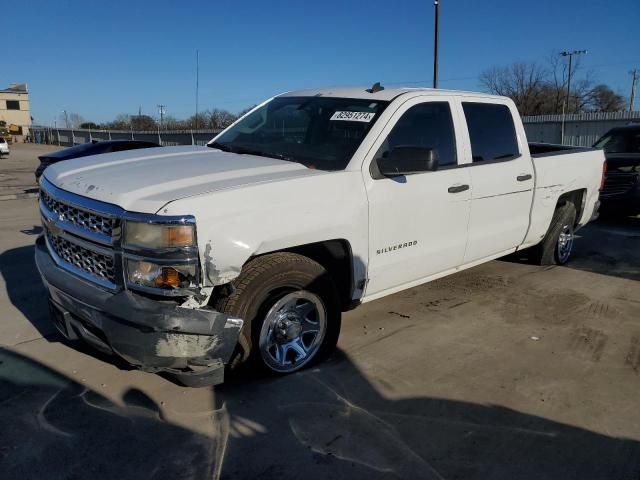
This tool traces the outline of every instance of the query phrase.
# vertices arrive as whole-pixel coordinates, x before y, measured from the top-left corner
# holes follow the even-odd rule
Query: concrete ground
[[[34,172],[39,164],[38,156],[64,148],[56,146],[19,143],[10,145],[11,153],[7,156],[3,156],[0,160],[0,201],[11,199],[35,197],[37,194],[37,185],[35,179]]]
[[[527,479],[635,479],[640,477],[640,418],[638,411],[640,377],[640,219],[602,221],[580,231],[573,260],[568,267],[536,267],[509,257],[379,300],[345,314],[338,352],[325,364],[284,378],[242,378],[214,388],[186,389],[156,375],[125,370],[80,347],[64,344],[48,322],[45,294],[33,262],[33,243],[40,230],[35,198],[0,202],[0,477],[8,479],[77,479],[326,478]],[[16,159],[34,154],[28,146],[14,151]]]

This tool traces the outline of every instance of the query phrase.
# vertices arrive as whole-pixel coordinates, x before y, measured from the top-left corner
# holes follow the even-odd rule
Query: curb
[[[23,199],[27,199],[36,198],[38,197],[38,193],[33,192],[35,193],[24,193],[14,194],[0,195],[0,201],[16,200]]]

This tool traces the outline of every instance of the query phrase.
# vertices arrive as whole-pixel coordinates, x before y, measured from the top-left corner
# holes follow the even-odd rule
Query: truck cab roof
[[[342,98],[369,99],[381,101],[391,101],[400,96],[407,94],[422,95],[426,94],[435,96],[444,95],[470,96],[491,99],[504,99],[504,97],[482,93],[465,91],[427,88],[411,88],[407,87],[397,88],[386,88],[372,92],[370,88],[366,87],[337,87],[333,88],[309,89],[286,92],[277,96],[284,97],[317,96]]]

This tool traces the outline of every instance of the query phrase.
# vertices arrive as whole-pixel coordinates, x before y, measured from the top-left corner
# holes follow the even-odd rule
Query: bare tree
[[[212,129],[222,129],[227,127],[235,121],[237,117],[226,110],[215,108],[209,112],[210,124]]]
[[[114,121],[105,124],[106,128],[116,130],[129,130],[131,126],[130,117],[126,114],[119,114]]]
[[[130,118],[131,128],[135,131],[149,131],[156,130],[158,127],[156,120],[151,117],[147,115],[135,115]]]
[[[506,67],[493,67],[483,72],[480,76],[480,82],[486,89],[495,94],[509,97],[513,99],[522,115],[535,115],[541,113],[541,106],[544,102],[542,96],[543,89],[545,82],[546,71],[542,67],[535,63],[529,63],[519,62]]]
[[[196,115],[193,115],[183,122],[185,126],[185,128],[190,129],[209,129],[209,118],[207,112],[200,112]]]
[[[587,108],[590,110],[598,112],[611,112],[624,110],[626,105],[626,99],[621,95],[616,93],[605,84],[598,84],[590,90]]]
[[[69,128],[78,129],[81,124],[85,123],[85,119],[79,114],[74,112],[66,112],[65,114],[61,114],[59,118],[60,124],[67,126],[67,122]]]
[[[581,73],[580,60],[576,59],[572,64],[570,97],[567,102],[568,62],[555,51],[548,58],[546,67],[541,66],[535,62],[527,63],[518,62],[506,67],[493,67],[483,72],[480,76],[480,83],[488,91],[495,94],[507,96],[513,99],[522,115],[556,114],[562,113],[565,104],[567,113],[572,113],[593,110],[593,77],[590,71]],[[618,107],[613,104],[610,108]]]

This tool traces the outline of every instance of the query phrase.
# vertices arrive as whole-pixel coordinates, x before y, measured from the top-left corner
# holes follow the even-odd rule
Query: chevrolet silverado
[[[48,293],[52,321],[67,339],[84,341],[145,371],[169,373],[186,385],[221,383],[225,372],[246,365],[281,374],[292,373],[322,358],[335,347],[340,329],[341,311],[526,248],[540,264],[564,264],[569,260],[576,231],[596,215],[605,159],[602,150],[528,143],[517,109],[511,99],[483,94],[429,89],[385,89],[377,85],[372,88],[323,89],[288,92],[265,101],[211,140],[207,147],[170,147],[109,153],[57,163],[43,171],[39,204],[45,233],[36,242],[36,261]]]

